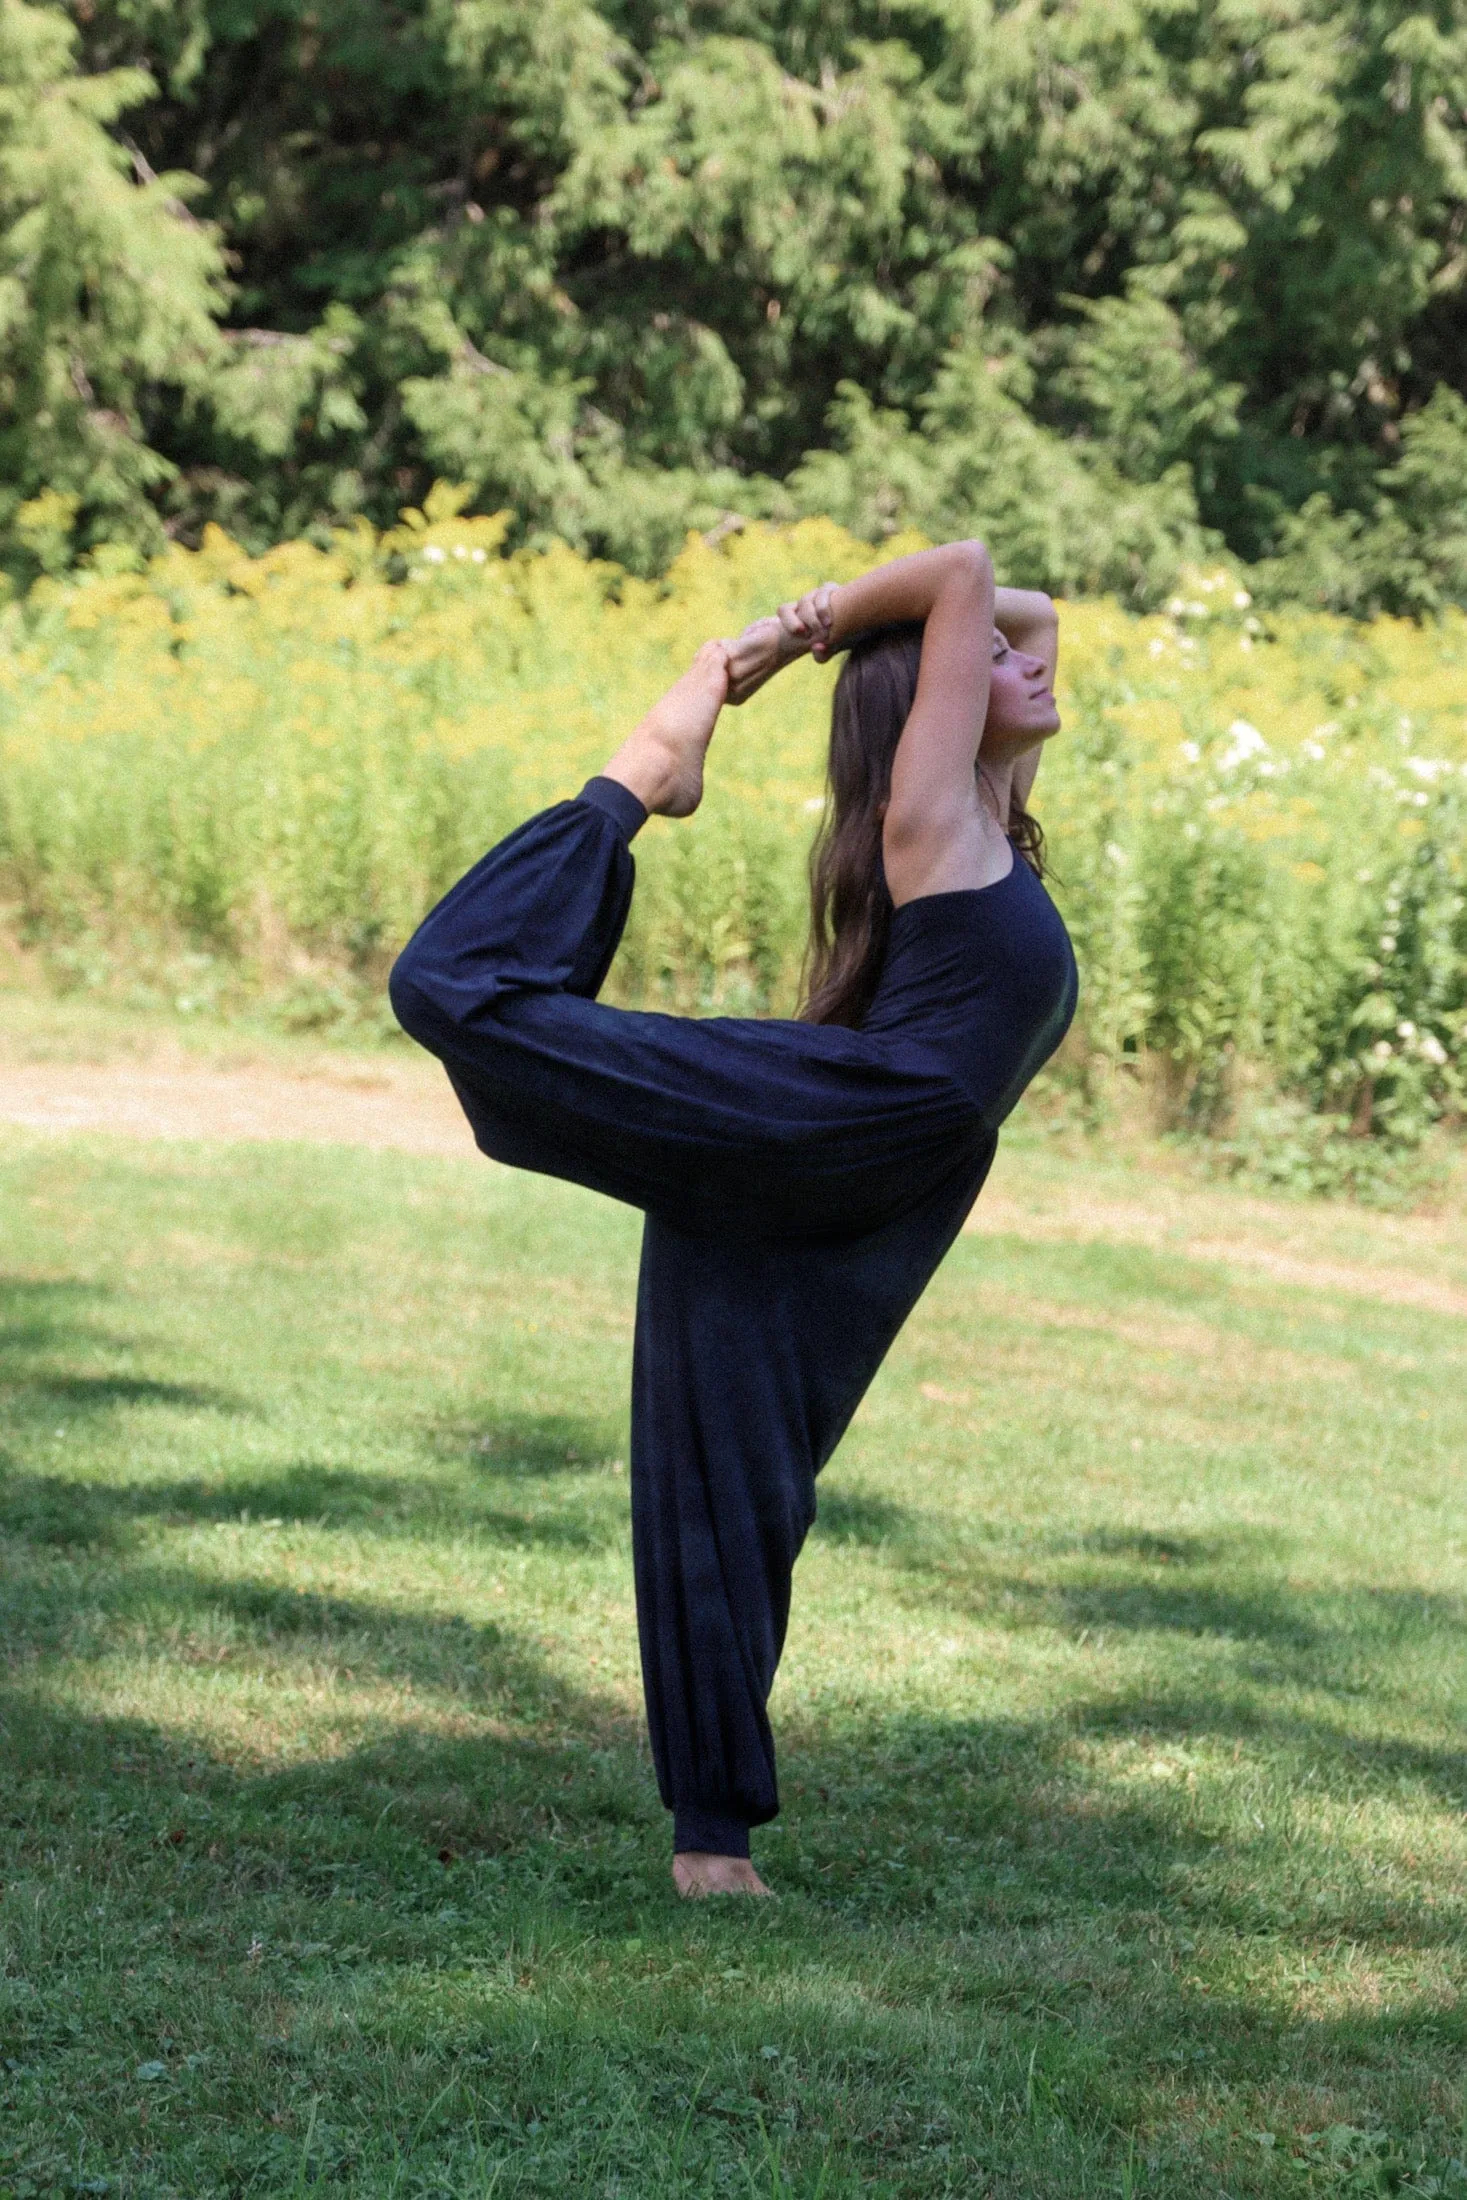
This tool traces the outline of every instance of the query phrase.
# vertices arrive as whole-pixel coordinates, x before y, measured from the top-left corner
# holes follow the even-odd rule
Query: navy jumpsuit
[[[674,1848],[747,1856],[749,1828],[778,1814],[775,1758],[766,1705],[786,1632],[793,1565],[816,1512],[815,1482],[901,1326],[957,1233],[989,1169],[1000,1124],[1066,1031],[1076,1000],[1075,965],[1066,931],[1043,886],[1021,861],[990,887],[923,897],[895,910],[876,998],[860,1030],[775,1019],[694,1018],[620,1010],[596,1002],[628,914],[635,872],[629,843],[647,813],[627,788],[598,777],[580,795],[533,818],[486,855],[425,919],[391,973],[391,1003],[405,1030],[442,1060],[482,1151],[501,1162],[568,1179],[629,1203],[645,1213],[633,1366],[631,1478],[635,1587],[650,1736],[662,1799],[674,1815]]]

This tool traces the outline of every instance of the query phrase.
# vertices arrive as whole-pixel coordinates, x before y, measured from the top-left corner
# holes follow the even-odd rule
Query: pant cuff
[[[692,1851],[745,1858],[750,1856],[749,1824],[745,1820],[694,1807],[679,1806],[674,1813],[674,1851],[679,1854]]]
[[[617,824],[628,843],[646,821],[648,812],[638,797],[620,782],[598,774],[587,782],[578,799],[601,809]]]

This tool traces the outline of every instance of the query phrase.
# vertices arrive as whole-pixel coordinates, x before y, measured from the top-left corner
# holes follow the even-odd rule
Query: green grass
[[[1167,1247],[999,1234],[959,1242],[828,1473],[776,1699],[786,1813],[755,1845],[778,1905],[680,1907],[640,1723],[623,1460],[636,1218],[570,1190],[478,1166],[333,1149],[139,1146],[0,1133],[4,1694],[0,1701],[0,2194],[703,2195],[1467,2195],[1467,2020],[1464,2016],[1467,1348],[1458,1316],[1276,1281]],[[1040,1148],[1005,1165],[1113,1196],[1117,1173]],[[1230,1229],[1267,1247],[1274,1224],[1239,1200]],[[1347,1217],[1357,1248],[1402,1225]]]

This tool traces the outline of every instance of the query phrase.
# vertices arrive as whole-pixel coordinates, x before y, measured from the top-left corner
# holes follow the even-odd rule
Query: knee
[[[441,1018],[424,983],[423,957],[415,942],[410,942],[397,959],[388,978],[389,1000],[396,1019],[405,1032],[421,1044],[432,1048],[432,1035]]]

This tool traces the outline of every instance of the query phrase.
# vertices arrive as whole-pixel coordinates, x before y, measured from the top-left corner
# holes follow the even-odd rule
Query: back
[[[1038,1069],[1060,1044],[1074,1015],[1079,986],[1073,952],[1063,921],[1041,882],[1017,856],[1008,875],[988,887],[940,893],[909,900],[894,911],[879,987],[861,1029],[872,1035],[897,1034],[917,1040],[941,1057],[946,1069],[977,1107],[986,1126],[996,1131]]]

